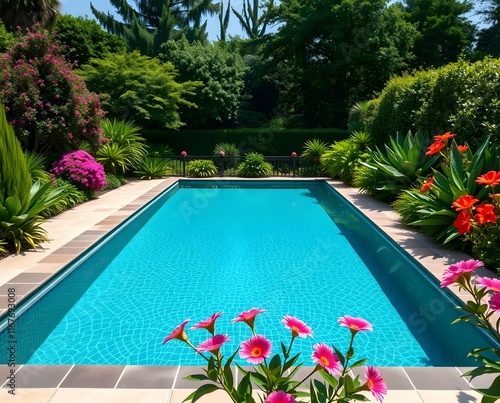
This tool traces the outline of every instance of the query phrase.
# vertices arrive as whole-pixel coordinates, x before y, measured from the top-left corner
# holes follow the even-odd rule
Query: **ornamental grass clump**
[[[81,189],[91,193],[91,194],[100,190],[107,185],[104,168],[100,163],[96,162],[94,158],[90,154],[83,150],[78,150],[64,154],[61,159],[54,163],[51,172],[57,177],[69,180],[71,182]]]
[[[208,362],[203,374],[196,374],[186,378],[197,381],[208,381],[184,400],[196,402],[203,396],[218,390],[224,390],[234,403],[249,402],[256,402],[255,397],[258,396],[260,402],[272,403],[289,402],[296,402],[302,397],[311,403],[330,402],[346,402],[354,400],[368,401],[361,392],[370,391],[378,402],[382,402],[387,392],[385,383],[377,369],[371,366],[365,367],[364,376],[365,380],[363,384],[358,376],[353,377],[351,370],[364,364],[367,359],[363,359],[350,363],[354,356],[354,338],[358,332],[373,331],[372,324],[361,318],[355,318],[347,315],[338,319],[340,326],[349,329],[351,335],[349,346],[344,356],[334,345],[330,346],[325,343],[314,344],[311,357],[314,364],[309,374],[299,380],[295,379],[303,363],[297,363],[301,353],[292,355],[292,348],[297,338],[313,337],[313,331],[305,322],[287,314],[282,320],[285,328],[291,330],[291,339],[289,345],[281,344],[281,354],[272,355],[273,344],[269,339],[255,330],[255,318],[266,311],[263,309],[253,308],[240,314],[230,322],[243,322],[250,328],[252,335],[240,344],[239,348],[227,359],[222,352],[225,343],[231,340],[228,335],[216,334],[215,322],[223,313],[218,312],[191,327],[191,330],[206,329],[211,336],[196,347],[190,341],[185,329],[190,320],[188,318],[178,326],[163,340],[163,344],[175,338],[185,343]],[[235,387],[231,366],[237,354],[255,367],[248,370],[235,363],[243,377]],[[309,389],[304,383],[315,373],[320,374],[324,380],[310,379]],[[253,394],[254,387],[259,390]]]

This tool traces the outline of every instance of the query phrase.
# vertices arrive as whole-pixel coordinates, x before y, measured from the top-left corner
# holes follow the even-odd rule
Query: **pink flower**
[[[214,336],[199,344],[197,348],[196,347],[197,352],[201,353],[202,352],[210,352],[215,355],[218,355],[220,347],[222,346],[222,344],[230,340],[228,336],[222,334],[218,334]]]
[[[272,344],[270,340],[261,335],[254,335],[248,340],[241,343],[239,353],[241,358],[247,359],[250,363],[255,364],[261,364],[264,360],[270,356],[271,352]]]
[[[291,155],[292,157],[296,157],[297,155],[297,153],[296,152],[292,152]]]
[[[287,393],[281,390],[279,391],[275,391],[269,394],[265,401],[267,403],[296,403],[296,400],[294,396]]]
[[[477,268],[484,266],[483,262],[478,260],[470,259],[466,261],[461,261],[450,266],[443,274],[443,275],[440,287],[443,288],[453,283],[460,281],[462,277],[469,276],[471,272]]]
[[[194,325],[190,330],[193,330],[203,328],[213,335],[214,335],[215,321],[216,319],[222,315],[222,312],[218,312],[216,313],[215,313],[209,318]]]
[[[489,303],[490,307],[492,310],[497,312],[500,311],[500,294],[498,293],[496,293],[490,298]]]
[[[367,385],[370,390],[377,401],[382,402],[384,397],[387,393],[387,388],[385,383],[380,373],[377,369],[372,366],[365,367],[365,376],[367,380]]]
[[[231,320],[231,322],[245,322],[252,330],[253,332],[255,317],[259,314],[264,312],[266,311],[264,309],[254,308],[251,309],[243,312],[239,314],[237,318]]]
[[[184,329],[186,325],[190,320],[191,319],[187,319],[179,325],[172,331],[170,335],[169,335],[164,339],[162,344],[164,344],[170,340],[172,339],[176,339],[187,342],[186,341],[188,340],[187,334],[186,334]]]
[[[313,346],[314,351],[312,355],[312,359],[318,366],[323,367],[326,371],[332,375],[340,375],[342,368],[340,361],[338,357],[331,348],[324,343],[320,343]]]
[[[489,290],[500,293],[500,280],[495,278],[483,277],[479,278],[477,278],[477,282],[482,285],[483,285],[489,289],[487,290]]]
[[[224,157],[225,155],[225,153],[222,149],[219,153],[220,156]]]
[[[301,338],[305,338],[308,336],[312,337],[313,333],[310,327],[304,322],[294,317],[289,315],[285,315],[282,321],[285,325],[285,328],[292,330],[292,337],[300,336]]]
[[[354,335],[359,331],[373,331],[372,325],[367,321],[361,318],[355,318],[348,315],[343,316],[338,319],[340,326],[349,328]]]
[[[182,151],[181,154],[181,156],[186,157],[187,156],[187,152],[186,151]]]

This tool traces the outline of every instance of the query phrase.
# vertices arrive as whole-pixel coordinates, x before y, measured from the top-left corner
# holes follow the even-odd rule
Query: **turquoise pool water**
[[[337,319],[344,315],[363,317],[373,324],[374,332],[358,335],[355,348],[357,358],[367,357],[369,364],[381,366],[430,366],[467,365],[466,354],[471,348],[489,344],[473,327],[449,324],[456,315],[452,308],[455,302],[421,271],[417,263],[383,236],[324,182],[278,183],[208,182],[181,181],[88,254],[67,269],[66,278],[17,319],[18,363],[39,364],[93,364],[194,365],[203,363],[191,349],[175,339],[162,347],[162,339],[187,317],[192,320],[187,328],[219,311],[224,312],[217,322],[217,332],[228,334],[232,341],[224,345],[223,352],[229,354],[252,334],[245,324],[229,322],[242,311],[255,307],[267,309],[256,321],[256,331],[271,339],[276,353],[280,341],[289,342],[289,333],[280,321],[288,313],[303,320],[314,330],[314,339],[296,340],[295,349],[301,350],[306,364],[312,364],[310,357],[313,343],[332,343],[343,352],[348,347],[349,331],[338,326]],[[209,336],[203,329],[188,333],[195,346]],[[7,343],[5,331],[0,338]]]

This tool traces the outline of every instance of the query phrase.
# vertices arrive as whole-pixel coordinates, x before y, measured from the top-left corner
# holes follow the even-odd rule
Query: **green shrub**
[[[349,110],[348,121],[348,129],[352,131],[359,131],[364,129],[364,122],[368,105],[368,101],[361,101],[363,102],[358,102],[353,105]]]
[[[105,166],[107,171],[114,175],[120,173],[124,174],[128,171],[133,169],[146,154],[146,148],[145,139],[139,133],[141,127],[137,126],[132,122],[105,119],[101,126],[103,135],[109,140],[109,143],[104,145],[97,151],[96,160]]]
[[[74,185],[69,181],[60,178],[56,178],[53,182],[56,189],[61,189],[61,199],[59,202],[52,205],[40,213],[41,217],[48,218],[54,216],[63,212],[73,207],[78,204],[89,200],[88,192],[80,190]]]
[[[2,205],[9,196],[17,196],[23,205],[28,197],[31,184],[31,180],[25,158],[19,141],[15,135],[12,126],[7,122],[4,107],[0,105],[0,205]]]
[[[381,146],[389,137],[399,133],[421,129],[432,134],[440,133],[450,130],[461,135],[463,141],[474,147],[479,146],[487,136],[491,136],[492,142],[499,141],[498,126],[500,118],[500,86],[497,85],[500,72],[500,59],[487,58],[474,64],[463,60],[456,63],[449,64],[438,69],[418,72],[413,75],[407,75],[390,80],[378,98],[368,103],[365,122],[367,130],[373,135],[376,145]]]
[[[367,159],[366,153],[362,151],[357,143],[352,139],[348,139],[332,144],[321,158],[321,163],[324,171],[332,178],[338,178],[343,182],[347,184],[351,184],[353,179],[354,170],[359,165],[360,161]]]
[[[189,176],[201,178],[215,176],[218,172],[217,168],[212,160],[193,160],[188,163],[186,168],[188,177]]]
[[[171,147],[165,144],[159,143],[148,143],[147,146],[147,152],[148,156],[153,157],[158,157],[165,158],[174,155],[174,153]]]
[[[161,178],[165,177],[169,175],[172,169],[168,165],[169,161],[162,158],[146,157],[141,160],[137,166],[136,170],[134,172],[139,175],[141,179],[149,179]]]
[[[398,134],[393,138],[392,136],[382,150],[377,147],[374,150],[368,149],[369,159],[365,162],[360,163],[369,169],[377,171],[376,175],[366,170],[360,170],[356,171],[356,176],[353,183],[363,191],[369,193],[380,200],[391,201],[405,189],[409,189],[416,184],[419,177],[427,175],[432,167],[438,159],[438,154],[431,157],[425,155],[428,144],[431,142],[429,136],[419,130],[414,136],[409,131],[406,137]]]
[[[24,155],[29,173],[33,181],[39,180],[43,183],[53,180],[51,176],[46,169],[46,160],[44,155],[38,154],[34,152],[26,151]]]
[[[238,175],[244,177],[264,177],[272,175],[272,166],[270,163],[266,162],[263,155],[259,153],[250,153],[246,155],[245,159],[238,167]]]
[[[230,157],[236,157],[240,155],[240,152],[237,146],[233,143],[218,143],[215,147],[213,153],[214,156],[219,156],[221,151],[223,151],[225,156]]]
[[[112,174],[108,173],[106,173],[106,182],[108,183],[106,187],[102,190],[109,190],[119,188],[122,184],[122,183],[118,177]]]

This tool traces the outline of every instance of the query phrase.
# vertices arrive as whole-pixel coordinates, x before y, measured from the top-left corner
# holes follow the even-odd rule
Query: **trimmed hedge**
[[[370,101],[367,108],[365,124],[366,129],[373,137],[376,144],[380,146],[397,133],[415,132],[420,129],[428,132],[433,135],[451,131],[459,135],[460,143],[466,142],[473,147],[478,147],[489,134],[492,142],[499,141],[498,126],[500,122],[500,59],[487,58],[475,63],[461,61],[433,70],[418,72],[413,75],[406,75],[390,80],[378,98]]]
[[[253,152],[258,152],[265,155],[289,155],[293,152],[302,153],[305,142],[313,138],[317,138],[327,143],[331,143],[348,138],[350,131],[338,129],[279,129],[261,128],[259,129],[232,129],[210,130],[142,130],[141,135],[146,138],[148,142],[166,144],[171,147],[176,155],[185,150],[190,155],[212,155],[215,146],[220,143],[234,143],[243,155]]]

